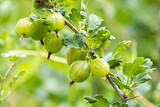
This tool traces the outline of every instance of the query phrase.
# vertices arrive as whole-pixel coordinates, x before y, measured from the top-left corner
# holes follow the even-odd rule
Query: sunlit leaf
[[[116,58],[121,56],[126,50],[126,48],[125,47],[131,44],[131,41],[124,41],[118,44],[118,45],[114,50],[112,54],[113,55],[111,56]]]
[[[146,71],[148,67],[144,66],[141,65],[145,62],[145,60],[142,56],[141,58],[134,59],[136,60],[132,63],[126,63],[123,68],[123,73],[129,78],[132,76],[134,76],[142,73]]]

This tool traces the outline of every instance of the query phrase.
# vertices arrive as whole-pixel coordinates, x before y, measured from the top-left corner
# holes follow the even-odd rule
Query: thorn
[[[49,52],[48,55],[47,60],[49,60],[52,53]]]
[[[58,31],[55,31],[57,38],[60,37],[58,35]]]
[[[21,36],[20,40],[24,40],[23,39],[25,35],[26,34],[22,33]]]
[[[40,41],[43,46],[44,46],[44,43],[42,38]]]
[[[70,88],[74,83],[74,81],[71,81],[69,84]]]

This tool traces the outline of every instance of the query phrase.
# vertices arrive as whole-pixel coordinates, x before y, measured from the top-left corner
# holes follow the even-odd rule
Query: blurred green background
[[[88,80],[82,83],[76,84],[71,87],[68,85],[70,81],[68,74],[68,65],[62,62],[65,62],[65,59],[56,59],[61,62],[54,61],[47,61],[43,52],[48,53],[41,45],[38,41],[34,41],[30,39],[25,39],[21,42],[15,31],[16,24],[19,19],[24,17],[28,17],[31,12],[33,12],[33,9],[31,0],[0,0],[0,53],[6,53],[12,50],[26,50],[24,51],[19,51],[20,53],[28,55],[26,57],[22,58],[17,62],[16,66],[13,70],[14,74],[24,68],[25,74],[23,78],[17,82],[15,91],[16,107],[90,107],[90,106],[83,97],[86,96],[90,96],[92,97],[97,94],[101,94],[108,99],[110,103],[120,100],[118,96],[109,83],[108,83],[92,76],[89,77]],[[160,0],[90,0],[87,6],[90,12],[104,19],[102,26],[104,26],[117,38],[111,44],[104,54],[109,52],[113,50],[118,43],[124,40],[131,40],[133,41],[132,45],[128,48],[128,52],[125,57],[130,58],[129,61],[131,61],[136,57],[141,57],[150,58],[154,63],[153,67],[157,68],[156,72],[151,73],[152,79],[151,81],[142,85],[138,92],[151,102],[156,105],[160,104],[160,72],[159,74],[160,68]],[[11,63],[4,57],[0,56],[0,74],[4,75],[8,68]],[[130,107],[146,107],[143,103],[136,99],[129,101]],[[64,47],[59,53],[52,55],[57,57],[65,58],[67,49]],[[63,29],[63,33],[72,36],[73,32],[66,28],[67,29]],[[3,103],[8,107],[11,105],[10,96]],[[67,9],[67,14],[70,12],[70,8],[75,7],[79,6],[76,0],[74,0],[73,6]],[[32,49],[32,52],[28,51]]]

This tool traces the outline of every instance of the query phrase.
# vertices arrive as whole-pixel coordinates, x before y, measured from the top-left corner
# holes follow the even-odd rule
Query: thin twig
[[[1,84],[0,91],[0,95],[1,97],[1,93],[3,86],[4,82],[7,77],[12,70],[16,63],[15,61],[10,67],[3,78],[2,77]]]
[[[111,79],[109,76],[110,75],[107,75],[107,79],[108,79],[110,83],[116,91],[119,96],[120,96],[121,100],[125,103],[126,103],[128,102],[124,99],[125,97],[123,93],[119,88]],[[88,43],[85,37],[81,34],[80,33],[69,21],[65,19],[65,24],[72,29],[75,33],[80,34],[83,39],[84,39],[86,48],[89,49]],[[50,9],[54,7],[52,6],[43,0],[37,0],[36,4],[37,3],[40,3]],[[92,51],[90,54],[95,58],[99,58],[95,51]]]

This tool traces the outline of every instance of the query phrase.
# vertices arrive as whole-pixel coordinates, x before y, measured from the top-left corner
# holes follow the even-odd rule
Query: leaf
[[[153,64],[153,62],[148,58],[146,58],[144,64],[143,65],[148,67],[149,69]]]
[[[34,7],[36,12],[39,14],[44,15],[45,14],[46,15],[54,11],[52,10],[54,9],[49,9],[47,8],[43,5],[39,3],[34,3],[33,6]]]
[[[110,107],[110,106],[107,99],[105,98],[101,95],[96,95],[95,97],[98,101],[92,104],[92,107]]]
[[[80,33],[84,36],[89,36],[85,30],[81,30]]]
[[[156,69],[152,68],[154,69],[149,69],[145,71],[147,72],[144,72],[138,75],[132,77],[132,80],[138,84],[141,84],[150,80],[151,78],[148,74],[154,71]]]
[[[74,8],[70,11],[73,12],[69,14],[70,19],[74,26],[78,28],[79,28],[79,23],[81,19],[80,12],[76,9]]]
[[[56,0],[56,3],[60,6],[64,7],[68,7],[72,5],[73,0]]]
[[[122,107],[129,107],[129,105],[124,103],[123,105],[122,103]]]
[[[131,44],[131,41],[124,41],[118,44],[118,45],[114,50],[112,54],[112,57],[119,58],[117,57],[121,57],[121,56],[126,50],[126,48],[125,47]]]
[[[68,47],[71,48],[81,49],[84,45],[84,40],[79,34],[75,34],[73,38],[67,37],[66,36],[63,40],[63,45]]]
[[[84,39],[79,35],[81,34],[75,34],[73,38],[76,43],[77,43],[80,48],[82,48],[84,45]]]
[[[101,22],[104,20],[102,19],[101,18],[96,16],[97,15],[91,14],[90,14],[87,21],[85,25],[86,25],[87,30],[90,31],[97,29],[101,24]]]
[[[121,64],[123,60],[121,59],[112,57],[112,52],[111,52],[107,54],[104,59],[107,63],[108,61],[108,65],[109,64],[111,69],[113,69]]]
[[[132,90],[131,89],[128,85],[123,84],[120,80],[115,77],[111,77],[112,80],[118,85],[121,90],[126,89]]]
[[[113,107],[129,107],[129,105],[124,103],[125,104],[122,104],[118,102],[114,103],[110,106]]]
[[[131,76],[134,76],[142,73],[146,71],[148,67],[142,66],[143,62],[144,64],[145,59],[142,57],[135,59],[133,63],[126,63],[123,68],[123,72],[125,76],[126,75],[129,79]]]
[[[89,104],[96,102],[97,102],[97,100],[87,96],[84,96],[84,100],[85,99],[89,101],[86,103],[91,103]]]
[[[116,103],[111,104],[111,107],[122,107],[122,104],[118,102],[114,102]]]
[[[34,21],[39,20],[41,18],[36,14],[32,14],[34,13],[30,14],[29,18]]]
[[[64,17],[66,12],[66,11],[63,7],[59,6],[55,9],[55,11],[61,13]]]
[[[109,59],[108,64],[109,64],[111,69],[116,69],[114,68],[120,65],[120,64],[123,60],[122,59],[114,58],[110,60]]]

